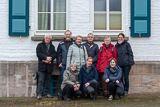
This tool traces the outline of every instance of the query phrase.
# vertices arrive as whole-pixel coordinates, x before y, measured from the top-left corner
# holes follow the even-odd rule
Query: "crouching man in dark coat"
[[[50,88],[49,90],[50,84],[51,74],[53,70],[53,61],[56,57],[56,53],[55,48],[51,41],[52,37],[51,35],[45,35],[44,40],[40,43],[37,45],[36,51],[38,59],[38,68],[39,74],[38,83],[37,98],[39,100],[43,99],[42,98],[42,93],[47,96],[44,97],[51,98],[53,97],[50,95]]]

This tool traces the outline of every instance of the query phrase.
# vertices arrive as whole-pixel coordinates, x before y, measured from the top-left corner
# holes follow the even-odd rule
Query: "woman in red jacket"
[[[106,37],[104,40],[104,42],[100,48],[99,50],[99,54],[97,64],[97,68],[100,74],[102,82],[103,93],[105,97],[107,96],[108,92],[106,88],[106,84],[104,80],[103,79],[104,72],[106,67],[107,67],[109,63],[109,59],[111,58],[115,58],[117,61],[117,54],[116,49],[112,43],[111,45],[111,39],[110,37]]]

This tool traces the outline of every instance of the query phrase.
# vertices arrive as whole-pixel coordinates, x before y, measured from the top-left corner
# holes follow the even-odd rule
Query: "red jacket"
[[[106,49],[104,42],[103,45],[102,43],[103,47],[102,53],[101,50],[102,46],[101,48],[100,46],[99,53],[97,64],[97,68],[100,73],[104,73],[105,69],[108,65],[109,61],[109,59],[113,57],[117,60],[117,54],[116,49],[113,44],[110,44],[108,48]],[[113,51],[112,53],[112,48],[110,47],[113,47]]]

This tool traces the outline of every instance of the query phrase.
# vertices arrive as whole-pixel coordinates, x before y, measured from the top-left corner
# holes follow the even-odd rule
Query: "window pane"
[[[66,0],[54,0],[54,6],[53,11],[56,12],[66,12]]]
[[[38,16],[38,30],[50,30],[50,14],[46,13],[39,13]]]
[[[54,13],[53,16],[54,17],[53,21],[54,19],[53,23],[54,27],[53,26],[54,30],[66,30],[66,14],[64,13]]]
[[[50,0],[38,0],[38,12],[50,12]]]
[[[106,21],[107,17],[106,19],[106,14],[95,14],[94,17],[94,29],[97,30],[106,30]]]
[[[122,29],[121,24],[121,14],[110,14],[109,19],[110,17],[110,22],[109,20],[110,24],[110,30],[121,30]]]
[[[106,11],[106,0],[94,0],[94,11]]]
[[[110,0],[109,3],[110,12],[111,11],[121,11],[121,0]]]

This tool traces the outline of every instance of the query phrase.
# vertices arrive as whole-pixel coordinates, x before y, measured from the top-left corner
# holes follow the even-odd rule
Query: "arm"
[[[108,80],[109,76],[107,72],[109,71],[108,70],[106,67],[104,74],[103,79],[105,82],[107,78]]]
[[[117,60],[117,54],[116,49],[117,48],[113,47],[113,51],[114,49],[113,53],[113,57]]]
[[[60,45],[59,43],[57,50],[57,64],[60,65],[58,64],[62,63],[62,51],[60,47]]]
[[[86,59],[83,59],[86,61],[87,60],[88,56],[87,51],[85,46],[84,45],[85,57]]]
[[[126,46],[127,44],[127,49],[129,56],[129,62],[131,65],[134,64],[134,58],[133,54],[132,49],[129,43],[127,42]]]
[[[100,50],[101,52],[101,47],[100,47],[98,57],[97,64],[97,68],[99,71],[100,64],[101,54]]]
[[[63,83],[71,85],[74,85],[77,84],[69,80],[69,75],[67,71],[68,70],[64,71],[63,78]]]
[[[83,76],[82,73],[83,72],[81,67],[79,74],[79,84],[81,85],[82,84],[82,80]]]
[[[67,69],[69,67],[71,63],[72,53],[72,44],[69,48],[67,56],[67,60],[66,67]]]
[[[47,57],[48,56],[42,53],[41,54],[41,49],[40,45],[42,44],[38,44],[37,48],[36,49],[37,57],[42,60],[46,60]]]
[[[52,60],[54,60],[56,58],[57,54],[57,53],[54,46],[53,45],[53,50],[51,54]]]
[[[96,62],[98,60],[99,48],[97,44],[96,45],[96,56],[94,56],[93,61],[94,62]]]

